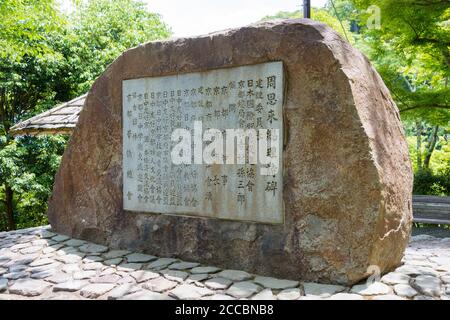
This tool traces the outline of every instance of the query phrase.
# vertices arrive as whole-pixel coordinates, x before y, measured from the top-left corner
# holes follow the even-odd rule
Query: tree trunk
[[[5,200],[6,210],[8,225],[8,230],[15,230],[16,228],[16,224],[14,219],[13,208],[13,191],[9,185],[5,185]]]
[[[427,151],[425,156],[423,166],[428,170],[431,158],[431,157],[436,145],[438,137],[438,134],[439,126],[435,126],[432,131],[427,147]]]
[[[421,124],[418,120],[416,123],[416,156],[418,172],[422,170],[422,157],[421,146],[422,126]]]

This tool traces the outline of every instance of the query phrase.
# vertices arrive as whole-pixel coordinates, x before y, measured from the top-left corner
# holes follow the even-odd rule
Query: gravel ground
[[[443,238],[450,237],[450,228],[447,228],[435,226],[426,226],[428,227],[423,227],[417,228],[419,227],[413,227],[412,232],[412,236],[424,234],[433,236],[439,238]]]

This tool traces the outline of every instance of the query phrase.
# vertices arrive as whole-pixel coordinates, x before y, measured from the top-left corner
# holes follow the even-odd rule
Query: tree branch
[[[409,3],[412,5],[419,6],[433,6],[443,4],[449,4],[450,2],[449,0],[439,0],[437,1],[431,1],[417,2],[417,1]]]

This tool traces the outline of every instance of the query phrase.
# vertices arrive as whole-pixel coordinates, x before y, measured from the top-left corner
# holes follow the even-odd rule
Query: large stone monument
[[[412,175],[407,147],[397,109],[385,85],[368,60],[324,24],[302,19],[268,22],[203,36],[148,43],[124,52],[94,83],[62,161],[56,180],[48,212],[51,225],[58,232],[119,248],[127,248],[165,257],[173,257],[276,277],[348,284],[356,282],[368,276],[368,266],[377,265],[383,273],[399,265],[409,237],[412,219],[411,208]],[[230,137],[232,132],[247,133],[241,141]],[[244,147],[243,158],[239,158],[239,146]]]

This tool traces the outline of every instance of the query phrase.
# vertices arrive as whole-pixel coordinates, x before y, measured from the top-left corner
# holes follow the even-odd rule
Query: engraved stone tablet
[[[123,80],[123,202],[125,210],[171,214],[182,214],[215,218],[270,223],[283,223],[282,178],[283,118],[282,112],[283,94],[283,70],[281,61],[179,75]],[[187,148],[177,154],[178,137],[171,135],[178,129],[187,134]],[[173,156],[184,155],[184,161],[174,161]],[[245,157],[238,159],[239,147]],[[269,156],[276,162],[271,165],[267,160]],[[215,129],[212,139],[208,129]],[[266,144],[261,141],[262,135],[266,137]],[[216,149],[210,144],[214,140]],[[268,174],[264,169],[272,169]]]

